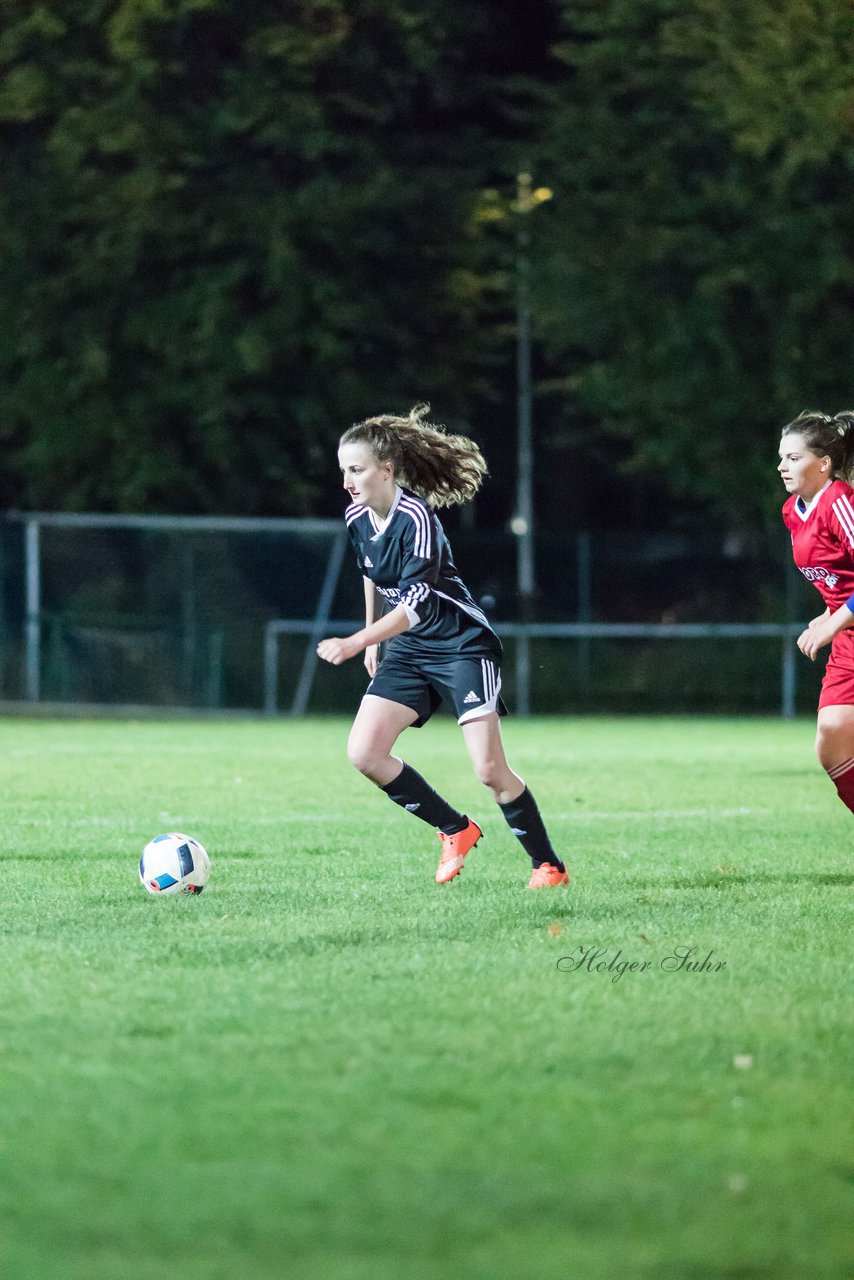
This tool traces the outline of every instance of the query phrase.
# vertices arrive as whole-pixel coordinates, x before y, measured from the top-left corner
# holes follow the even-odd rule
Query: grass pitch
[[[352,771],[344,758],[347,722],[0,722],[3,789],[0,1045],[0,1273],[8,1280],[633,1280],[833,1280],[852,1274],[844,1239],[853,1172],[848,1137],[852,821],[813,759],[809,722],[711,720],[509,721],[508,757],[530,784],[574,878],[570,891],[526,892],[527,863],[495,807],[469,771],[459,731],[446,719],[404,737],[405,756],[484,826],[486,837],[452,885],[433,883],[439,841]],[[208,846],[214,870],[202,896],[152,899],[137,882],[137,855],[149,837],[169,828],[191,832]]]

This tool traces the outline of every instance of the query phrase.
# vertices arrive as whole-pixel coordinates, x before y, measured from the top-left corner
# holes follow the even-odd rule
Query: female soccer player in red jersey
[[[456,714],[476,774],[489,790],[532,862],[531,889],[567,885],[566,868],[553,849],[535,801],[523,780],[508,766],[498,718],[507,712],[501,699],[501,643],[456,570],[449,545],[432,507],[457,504],[474,497],[487,471],[477,444],[425,421],[426,407],[420,406],[405,417],[383,415],[360,422],[345,432],[339,443],[339,462],[350,504],[345,513],[349,535],[365,588],[366,626],[350,637],[324,639],[317,647],[319,657],[336,666],[363,651],[370,680],[351,731],[347,752],[352,763],[400,806],[436,828],[443,847],[435,880],[443,884],[460,874],[466,856],[483,835],[479,826],[441,797],[415,770],[390,752],[405,728],[423,726],[444,699]],[[389,642],[381,662],[378,645]]]
[[[854,813],[854,629],[854,514],[854,490],[844,477],[854,473],[854,411],[839,412],[835,417],[807,410],[782,430],[779,472],[789,495],[783,507],[783,519],[791,534],[795,564],[820,593],[827,608],[798,637],[798,648],[813,661],[821,647],[831,645],[819,701],[816,744],[818,759],[834,783],[841,801]]]

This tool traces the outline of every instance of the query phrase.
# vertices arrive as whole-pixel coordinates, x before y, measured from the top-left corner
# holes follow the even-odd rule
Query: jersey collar
[[[827,481],[823,487],[813,498],[809,504],[805,504],[800,497],[796,498],[794,506],[795,511],[804,522],[808,519],[822,495],[829,487],[833,481],[832,479]]]
[[[369,507],[369,517],[375,532],[371,540],[373,541],[384,533],[391,521],[396,511],[403,493],[402,487],[396,484],[393,501],[385,519],[381,519]]]

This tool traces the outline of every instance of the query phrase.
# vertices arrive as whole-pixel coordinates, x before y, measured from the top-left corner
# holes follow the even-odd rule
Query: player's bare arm
[[[339,665],[371,646],[375,646],[410,629],[410,618],[403,604],[397,606],[384,617],[346,638],[329,638],[320,642],[317,647],[317,653],[320,658],[334,665]]]

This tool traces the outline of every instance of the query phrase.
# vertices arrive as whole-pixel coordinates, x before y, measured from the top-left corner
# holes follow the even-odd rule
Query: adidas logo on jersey
[[[364,559],[364,567],[374,567],[372,562],[368,556],[366,555]]]
[[[481,698],[472,690],[465,696],[464,700],[464,704],[476,703],[481,701]]]

